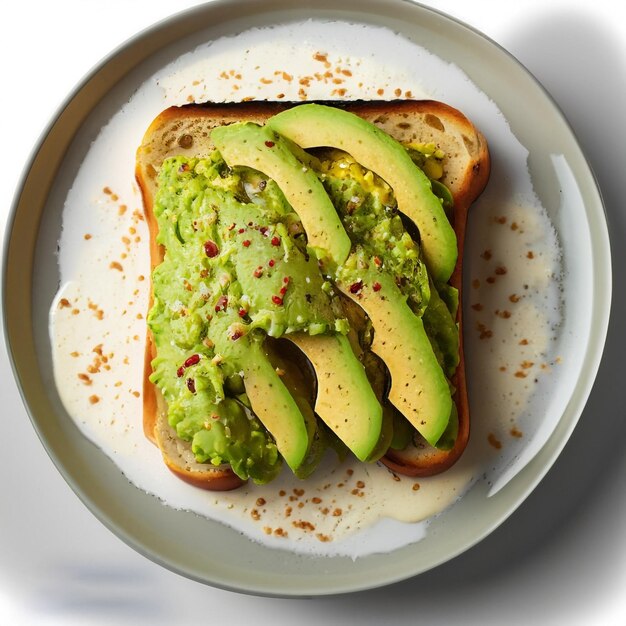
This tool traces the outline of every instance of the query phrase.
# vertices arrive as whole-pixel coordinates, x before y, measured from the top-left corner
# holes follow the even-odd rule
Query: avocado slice
[[[402,145],[372,124],[354,114],[338,108],[313,103],[296,106],[278,114],[268,121],[267,126],[305,149],[326,146],[340,149],[350,154],[358,162],[384,179],[393,189],[398,205],[398,210],[415,223],[419,230],[424,258],[431,275],[436,283],[447,283],[456,265],[458,253],[456,235],[446,215],[441,202],[432,192],[431,183],[424,173],[416,166]]]
[[[317,378],[317,394],[314,411],[362,462],[370,457],[380,438],[382,422],[382,408],[369,382],[363,366],[356,356],[347,337],[340,334],[311,336],[305,333],[292,333],[284,337],[293,342],[306,355],[315,371]]]
[[[433,351],[421,318],[414,314],[397,286],[393,277],[388,274],[369,269],[362,271],[360,280],[356,282],[346,281],[343,277],[337,281],[337,287],[363,309],[370,319],[374,332],[371,350],[381,358],[388,368],[392,380],[388,396],[389,400],[409,421],[431,445],[435,445],[446,429],[452,410],[452,400],[448,383]]]
[[[242,362],[244,387],[253,411],[261,422],[274,437],[278,450],[292,470],[296,471],[303,463],[307,455],[310,443],[308,426],[297,402],[285,386],[264,351],[261,343],[257,341],[249,341],[245,347]]]
[[[289,143],[268,127],[262,127],[246,121],[216,128],[211,131],[211,139],[229,166],[245,166],[261,171],[276,182],[288,201],[298,214],[306,231],[309,245],[314,251],[320,262],[328,259],[336,265],[341,265],[350,253],[351,242],[341,223],[334,206],[325,191],[315,172],[298,160],[289,147]]]

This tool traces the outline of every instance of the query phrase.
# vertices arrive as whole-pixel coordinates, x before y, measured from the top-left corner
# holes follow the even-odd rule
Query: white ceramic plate
[[[3,300],[8,345],[17,378],[34,425],[54,464],[93,513],[122,539],[148,557],[181,574],[212,585],[252,593],[287,596],[318,595],[354,591],[387,584],[415,575],[450,559],[479,542],[517,508],[553,464],[573,430],[585,404],[598,367],[608,323],[611,277],[608,238],[602,203],[593,177],[567,122],[542,88],[512,57],[482,35],[448,17],[409,2],[368,1],[316,2],[314,8],[296,8],[287,0],[264,3],[222,1],[192,9],[140,34],[110,56],[71,94],[43,136],[19,192],[7,232]],[[530,154],[529,165],[534,187],[556,228],[563,248],[565,334],[577,343],[576,359],[567,382],[544,409],[551,425],[537,449],[490,496],[490,484],[478,483],[455,507],[432,522],[425,539],[395,552],[376,554],[354,560],[344,557],[315,557],[273,550],[251,542],[232,529],[193,514],[169,509],[128,482],[115,464],[81,434],[63,407],[53,384],[48,312],[60,279],[55,256],[60,230],[63,201],[74,180],[88,144],[144,80],[168,62],[199,44],[255,26],[269,26],[312,17],[322,20],[346,20],[387,27],[458,67],[495,103]],[[574,291],[566,287],[582,281],[593,294],[584,310],[573,308]],[[561,197],[572,198],[564,207]]]

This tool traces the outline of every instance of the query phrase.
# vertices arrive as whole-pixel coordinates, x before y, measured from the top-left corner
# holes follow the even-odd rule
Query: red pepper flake
[[[272,298],[272,302],[277,305],[279,305],[279,306],[283,304],[283,298],[279,296],[275,295],[273,295]]]
[[[247,311],[245,309],[241,308],[238,312],[239,316],[243,318],[244,317],[247,315]]]
[[[247,248],[248,247],[251,245],[251,241],[249,240],[244,240],[242,243],[243,246]]]
[[[242,337],[244,335],[243,331],[239,330],[235,330],[231,336],[231,340],[235,341]]]
[[[226,308],[228,303],[228,299],[226,296],[222,295],[218,300],[216,305],[215,306],[215,311],[217,312],[224,311]]]
[[[275,236],[271,238],[271,245],[275,246],[279,246],[281,241],[280,238],[281,237]]]
[[[281,287],[280,291],[279,289],[280,294],[284,296],[286,294],[287,290],[287,288],[285,287]]]
[[[239,234],[241,234],[245,232],[245,229],[244,228],[240,228],[238,231]]]
[[[274,267],[275,263],[275,260],[274,259],[270,259],[268,263],[269,267]]]
[[[190,392],[194,394],[196,393],[195,382],[193,378],[188,378],[186,381],[186,385]]]
[[[219,249],[216,243],[210,240],[204,243],[204,250],[207,257],[212,258],[218,255]]]
[[[270,148],[274,147],[275,143],[272,141],[265,141],[265,145],[269,148]]]
[[[285,276],[283,279],[283,281],[286,285],[287,284],[290,282],[290,278],[289,276]]]
[[[268,233],[268,228],[267,226],[263,226],[258,230],[262,233],[260,234],[266,235],[267,231]]]
[[[349,289],[350,293],[354,294],[358,294],[362,289],[364,283],[360,280],[350,285]]]
[[[200,355],[196,353],[187,358],[184,363],[184,367],[190,367],[196,365],[200,362]]]
[[[378,267],[380,268],[382,265],[383,264],[382,260],[379,256],[375,256],[373,259],[374,264]]]
[[[181,378],[184,374],[185,370],[185,367],[184,366],[180,366],[177,370],[177,377]]]
[[[255,278],[260,278],[263,274],[263,268],[260,266],[254,270],[253,274]]]
[[[375,282],[372,287],[374,292],[376,292],[380,291],[381,287],[381,285],[379,282]]]

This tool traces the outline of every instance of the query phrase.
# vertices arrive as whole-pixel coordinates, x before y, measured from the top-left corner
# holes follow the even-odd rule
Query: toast
[[[401,143],[433,143],[445,153],[443,164],[444,173],[440,180],[450,191],[455,201],[451,221],[458,241],[458,260],[449,283],[458,290],[461,300],[463,248],[468,208],[486,186],[490,170],[490,159],[486,139],[461,112],[443,103],[425,100],[421,101],[381,101],[325,102],[332,106],[345,109],[374,124]],[[209,133],[215,127],[246,121],[262,125],[267,119],[298,103],[253,102],[189,105],[166,109],[150,125],[137,152],[136,178],[142,194],[145,215],[150,234],[150,252],[152,269],[163,260],[163,250],[156,240],[158,228],[153,209],[159,169],[164,160],[171,156],[206,157],[214,150]],[[208,489],[233,489],[243,482],[226,466],[217,467],[196,463],[188,444],[178,440],[165,418],[166,406],[158,388],[148,380],[155,348],[148,331],[145,362],[143,423],[145,435],[160,447],[168,467],[183,480]],[[462,343],[462,307],[459,301],[457,322],[460,335],[460,361],[451,382],[455,390],[453,400],[457,407],[459,427],[454,447],[445,451],[432,447],[417,437],[415,445],[401,451],[390,449],[381,461],[395,472],[413,476],[428,476],[445,470],[459,458],[468,443],[470,424]]]

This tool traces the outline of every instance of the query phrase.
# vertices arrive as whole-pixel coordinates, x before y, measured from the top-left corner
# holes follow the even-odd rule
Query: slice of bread
[[[450,282],[461,294],[463,250],[467,213],[470,205],[483,190],[489,177],[490,159],[486,139],[460,111],[443,103],[427,100],[324,102],[329,105],[346,109],[374,124],[402,143],[433,143],[445,153],[441,182],[447,186],[454,198],[453,226],[457,236],[459,250],[458,261]],[[150,248],[152,268],[163,259],[163,251],[156,242],[158,228],[153,212],[153,199],[156,191],[158,172],[163,161],[171,156],[205,157],[214,149],[209,134],[214,127],[241,121],[247,121],[263,124],[269,117],[299,103],[259,102],[225,103],[210,103],[172,107],[162,112],[149,126],[137,151],[136,178],[142,193],[145,215],[150,231]],[[165,403],[159,391],[148,379],[154,348],[148,331],[145,366],[143,423],[145,434],[160,447],[169,468],[184,479],[206,489],[227,489],[236,487],[242,482],[229,470],[195,463],[186,443],[174,440],[164,417],[166,412]],[[469,416],[462,345],[462,306],[459,306],[458,321],[461,337],[460,362],[452,382],[456,390],[455,397],[459,418],[459,431],[456,443],[451,451],[440,451],[424,443],[411,446],[405,451],[390,451],[382,460],[390,469],[406,475],[425,476],[441,472],[451,466],[465,449],[469,436]]]

